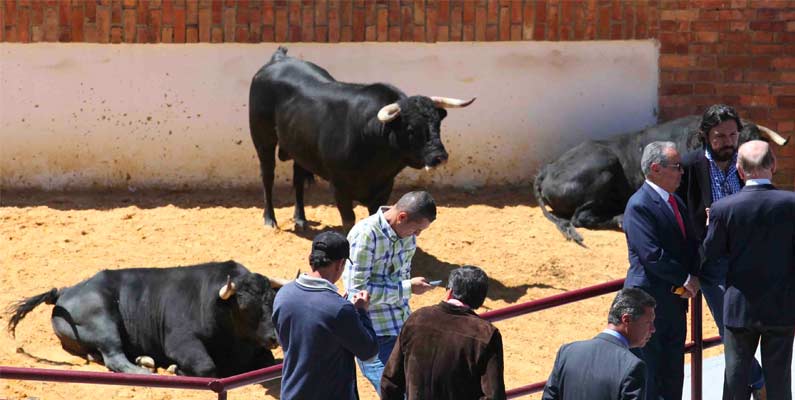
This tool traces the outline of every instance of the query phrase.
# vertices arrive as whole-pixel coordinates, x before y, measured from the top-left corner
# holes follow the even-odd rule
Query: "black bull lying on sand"
[[[278,346],[277,337],[271,318],[275,289],[284,284],[283,280],[266,278],[233,261],[208,263],[189,267],[105,270],[74,286],[52,290],[20,301],[10,309],[13,313],[7,326],[12,335],[18,323],[40,303],[54,304],[51,319],[52,325],[64,349],[72,354],[101,361],[112,371],[130,373],[146,373],[150,371],[130,362],[142,356],[150,357],[158,366],[177,365],[177,374],[193,376],[228,376],[275,364],[270,350]]]
[[[574,227],[582,227],[594,229],[621,229],[624,209],[630,196],[643,184],[644,178],[640,167],[642,152],[645,146],[654,141],[673,141],[681,154],[701,146],[698,136],[699,116],[688,116],[636,132],[621,134],[605,140],[588,140],[567,151],[555,161],[543,166],[535,178],[533,188],[535,197],[544,215],[557,226],[566,238],[583,245],[582,238]],[[740,134],[739,142],[763,138],[781,145],[788,141],[769,129],[749,121],[743,121],[744,127]]]
[[[304,182],[318,175],[332,184],[337,207],[346,227],[354,224],[353,200],[364,203],[371,214],[387,202],[391,193],[395,176],[406,167],[431,169],[446,161],[448,156],[440,138],[440,126],[447,113],[444,108],[466,106],[474,102],[442,97],[408,96],[390,84],[378,83],[368,85],[338,82],[324,69],[314,64],[288,57],[286,48],[278,47],[269,62],[256,73],[251,82],[249,104],[250,133],[259,158],[265,199],[264,225],[276,227],[272,191],[274,176],[276,145],[280,161],[293,159],[293,183],[296,199],[294,217],[296,227],[300,229],[306,226],[303,199]]]

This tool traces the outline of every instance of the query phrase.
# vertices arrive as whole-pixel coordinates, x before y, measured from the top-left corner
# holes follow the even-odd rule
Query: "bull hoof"
[[[307,227],[307,221],[305,220],[296,220],[294,225],[294,229],[297,231],[305,231]]]
[[[138,356],[140,357],[136,357],[135,362],[138,366],[146,368],[151,369],[155,368],[155,363],[153,359],[151,357],[147,356]]]
[[[276,229],[279,227],[278,226],[275,220],[270,218],[265,217],[264,220],[264,226],[267,227],[274,229]]]

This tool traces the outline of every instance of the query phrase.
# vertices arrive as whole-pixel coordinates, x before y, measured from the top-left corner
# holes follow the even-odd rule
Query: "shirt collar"
[[[668,198],[670,195],[668,192],[649,180],[644,181],[661,197],[664,202],[668,202]]]
[[[629,348],[629,344],[628,339],[624,337],[621,333],[611,329],[607,328],[601,332],[612,336],[616,338],[627,348]]]
[[[459,300],[457,299],[451,298],[445,301],[450,304],[455,306],[464,308],[469,309],[470,307]]]
[[[306,274],[301,274],[296,280],[296,284],[310,290],[328,290],[338,294],[338,288],[332,283],[325,279],[321,278],[314,277]]]
[[[745,181],[745,185],[747,186],[764,185],[768,185],[772,184],[770,180],[765,178],[760,178],[762,179],[748,179]]]
[[[384,212],[390,209],[391,207],[383,206],[379,208],[377,214],[379,223],[381,231],[385,234],[390,241],[394,242],[400,240],[400,237],[396,233],[384,216]]]

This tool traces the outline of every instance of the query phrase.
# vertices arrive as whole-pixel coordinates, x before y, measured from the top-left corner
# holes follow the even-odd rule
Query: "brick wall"
[[[207,0],[3,0],[0,9],[0,42],[181,43],[210,42],[301,42],[412,41],[416,42],[538,40],[557,41],[658,39],[661,44],[660,67],[660,121],[701,112],[707,106],[718,101],[734,105],[742,115],[787,135],[795,135],[795,1],[775,0],[366,0],[285,0],[279,1]],[[795,147],[794,143],[779,151],[780,168],[776,181],[791,188],[795,178]]]

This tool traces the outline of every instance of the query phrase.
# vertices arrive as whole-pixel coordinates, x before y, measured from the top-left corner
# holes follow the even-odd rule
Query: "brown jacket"
[[[417,310],[407,320],[398,338],[382,376],[381,389],[382,400],[402,400],[406,394],[406,400],[435,399],[506,399],[503,375],[503,364],[502,341],[499,330],[490,323],[482,319],[471,310],[444,302]]]

